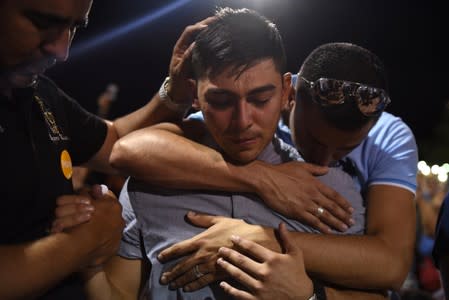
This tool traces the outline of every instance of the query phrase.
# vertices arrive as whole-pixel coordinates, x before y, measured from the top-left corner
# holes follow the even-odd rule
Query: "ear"
[[[287,110],[289,111],[292,107],[293,102],[294,104],[295,98],[295,90],[293,86],[292,88],[292,75],[289,71],[283,75],[283,91],[282,108],[283,110]]]
[[[190,86],[191,84],[191,89],[193,97],[192,107],[197,110],[200,110],[200,106],[198,98],[197,85],[197,81],[193,79],[190,79],[189,82]]]

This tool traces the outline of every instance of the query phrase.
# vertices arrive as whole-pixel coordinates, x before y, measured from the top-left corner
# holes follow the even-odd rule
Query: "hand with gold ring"
[[[202,273],[199,269],[199,265],[195,265],[193,269],[193,272],[196,278],[198,279],[203,276],[206,275]]]

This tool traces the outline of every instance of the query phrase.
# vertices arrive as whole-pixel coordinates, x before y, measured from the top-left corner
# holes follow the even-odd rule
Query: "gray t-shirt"
[[[289,230],[318,233],[318,231],[298,221],[286,217],[270,209],[257,196],[252,194],[166,189],[149,185],[131,178],[127,182],[121,192],[120,201],[123,207],[123,214],[126,224],[119,252],[120,256],[131,259],[143,259],[146,255],[152,266],[148,282],[146,282],[142,299],[229,299],[229,296],[224,293],[217,283],[210,285],[192,293],[185,293],[181,289],[173,290],[159,283],[161,274],[175,264],[177,260],[162,265],[157,259],[157,254],[171,245],[199,234],[203,229],[191,225],[185,221],[185,215],[189,210],[210,214],[242,219],[251,224],[258,224],[276,228],[281,221],[286,223]],[[365,207],[362,197],[355,187],[353,179],[349,175],[337,168],[331,168],[327,174],[319,177],[321,181],[333,188],[349,201],[354,208],[353,217],[356,223],[345,234],[363,234],[365,225]],[[293,160],[302,160],[296,150],[279,139],[274,138],[257,159],[274,164],[278,164]],[[209,139],[203,143],[216,148],[217,146]]]

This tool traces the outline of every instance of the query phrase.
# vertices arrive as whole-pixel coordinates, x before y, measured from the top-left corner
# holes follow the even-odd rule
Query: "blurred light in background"
[[[87,41],[75,47],[71,52],[72,57],[79,55],[86,51],[99,46],[113,39],[128,33],[142,26],[146,25],[171,12],[187,4],[193,0],[178,0],[152,12],[130,23],[111,30],[111,31]]]
[[[441,168],[437,165],[433,165],[431,168],[431,172],[433,175],[437,175],[439,172],[439,168]]]
[[[449,170],[449,163],[445,163],[441,166],[437,165],[432,165],[432,167],[428,166],[426,162],[424,161],[420,161],[417,166],[418,168],[418,172],[425,176],[436,176],[438,180],[442,183],[443,183],[447,182],[448,178]]]

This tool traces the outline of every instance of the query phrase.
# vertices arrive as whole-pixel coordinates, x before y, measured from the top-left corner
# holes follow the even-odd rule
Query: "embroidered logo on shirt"
[[[71,158],[68,151],[66,150],[61,151],[60,160],[61,168],[62,172],[66,179],[70,179],[72,177],[73,171]]]
[[[49,108],[48,108],[40,97],[34,94],[34,98],[36,102],[37,102],[39,106],[47,126],[48,132],[49,134],[49,138],[54,142],[69,140],[70,139],[66,136],[64,134],[60,128],[57,124],[53,114]]]

